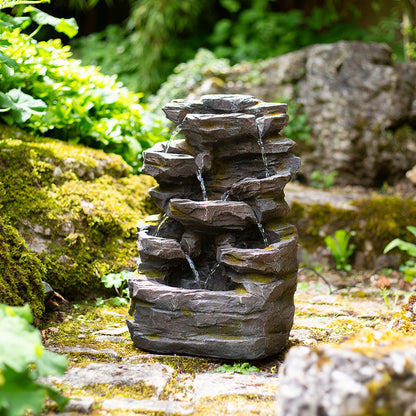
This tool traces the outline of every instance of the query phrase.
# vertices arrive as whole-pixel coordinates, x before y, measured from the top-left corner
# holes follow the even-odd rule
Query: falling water
[[[218,262],[211,270],[208,276],[205,280],[204,285],[206,289],[207,286],[209,281],[213,278],[214,274],[216,271],[220,266],[220,265]]]
[[[168,215],[165,213],[161,219],[158,225],[156,230],[155,237],[157,237],[161,227],[166,221],[168,219]]]
[[[230,192],[232,191],[228,190],[226,192],[225,191],[221,197],[222,202],[223,201],[227,201],[230,195]]]
[[[265,247],[269,246],[269,244],[263,225],[259,222],[257,222],[258,227],[262,236],[265,246]]]
[[[165,150],[165,153],[168,153],[170,146],[175,137],[179,134],[181,130],[182,124],[179,124],[172,132]]]
[[[193,273],[195,280],[198,284],[200,283],[200,279],[199,274],[195,266],[195,265],[189,255],[184,251],[185,257],[188,262],[191,269]]]
[[[205,185],[200,169],[197,169],[197,170],[196,174],[198,179],[200,183],[203,199],[204,201],[208,201]]]
[[[268,162],[266,157],[265,152],[264,144],[260,136],[259,136],[257,141],[260,147],[263,161],[265,168],[265,173],[266,177],[270,177],[269,176]]]

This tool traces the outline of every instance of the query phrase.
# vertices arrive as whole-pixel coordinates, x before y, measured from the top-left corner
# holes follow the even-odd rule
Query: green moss
[[[325,246],[324,239],[326,235],[332,235],[337,229],[344,229],[348,231],[355,230],[354,243],[359,251],[364,251],[366,247],[371,247],[372,254],[381,255],[385,246],[393,239],[398,237],[404,239],[408,237],[406,229],[406,225],[412,225],[412,218],[416,218],[416,205],[414,199],[396,196],[382,196],[378,195],[351,202],[351,209],[343,209],[334,207],[329,204],[301,204],[293,201],[289,221],[295,224],[298,230],[300,244],[308,251],[312,251],[320,246]]]
[[[0,303],[4,303],[13,306],[18,306],[29,302],[36,322],[38,322],[42,315],[44,310],[44,290],[42,282],[45,275],[45,268],[37,257],[28,250],[24,241],[15,228],[4,223],[4,218],[0,214],[0,262],[1,266],[0,281]]]
[[[29,249],[36,252],[45,268],[45,280],[57,291],[69,299],[79,298],[98,293],[102,288],[100,276],[109,272],[135,268],[136,247],[135,239],[137,221],[156,209],[147,195],[148,188],[154,184],[153,179],[144,175],[131,175],[129,166],[118,156],[53,139],[37,138],[12,128],[0,125],[0,202],[4,215],[13,226],[19,230]]]

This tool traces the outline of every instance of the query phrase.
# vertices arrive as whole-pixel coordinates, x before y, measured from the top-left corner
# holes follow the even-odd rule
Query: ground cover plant
[[[33,317],[29,305],[21,307],[11,307],[0,303],[0,332],[7,342],[1,342],[0,347],[0,415],[5,416],[20,416],[29,411],[36,413],[42,411],[45,399],[48,397],[56,402],[62,411],[68,399],[60,394],[58,390],[51,386],[44,384],[37,379],[41,377],[45,377],[49,375],[62,375],[67,367],[67,361],[65,357],[43,349],[40,332],[31,325]]]

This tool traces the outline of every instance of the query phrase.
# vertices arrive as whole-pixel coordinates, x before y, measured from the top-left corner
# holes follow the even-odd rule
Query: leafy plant
[[[347,263],[348,258],[352,255],[355,249],[355,244],[349,244],[350,238],[355,235],[355,231],[348,232],[342,229],[340,229],[335,232],[335,238],[330,236],[326,236],[324,240],[328,249],[332,254],[336,263],[337,270],[341,270],[348,271],[352,269],[351,265]]]
[[[325,189],[329,189],[334,184],[334,180],[338,173],[338,171],[334,170],[326,174],[318,170],[314,170],[311,174],[311,186],[316,188]]]
[[[117,297],[111,298],[111,302],[116,306],[123,305],[128,305],[129,301],[129,290],[127,287],[127,283],[130,278],[135,275],[135,272],[123,271],[120,273],[112,273],[102,276],[101,280],[106,288],[113,288],[117,294]],[[101,299],[98,299],[98,305],[103,304],[105,301]]]
[[[0,12],[0,18],[4,23],[4,29],[0,34],[0,43],[2,50],[0,57],[0,70],[3,76],[0,80],[0,119],[9,124],[17,124],[28,131],[82,144],[119,154],[137,171],[140,164],[139,157],[142,150],[147,148],[160,139],[164,129],[159,121],[152,115],[145,115],[146,111],[139,103],[142,94],[132,94],[118,82],[115,76],[111,77],[101,74],[96,67],[82,67],[79,61],[72,59],[70,48],[57,39],[46,42],[38,42],[30,36],[24,34],[23,30],[32,19],[39,24],[52,24],[72,37],[75,29],[70,20],[53,18],[31,6],[25,10],[30,16],[15,18]],[[142,119],[144,114],[149,124],[145,127]]]
[[[256,372],[260,371],[257,367],[253,366],[252,366],[247,362],[237,362],[232,365],[224,364],[214,370],[214,372],[231,373],[248,374],[252,372]]]
[[[38,414],[42,409],[45,399],[48,397],[56,402],[62,410],[67,401],[55,388],[41,383],[38,379],[50,375],[62,375],[67,367],[67,362],[65,357],[43,349],[40,332],[29,324],[32,322],[32,315],[29,305],[21,307],[11,307],[0,303],[0,332],[4,338],[0,345],[0,415],[5,416],[23,416],[28,410]]]
[[[307,145],[311,145],[311,128],[309,124],[307,115],[302,110],[302,105],[298,103],[294,100],[289,98],[283,98],[276,101],[283,102],[288,102],[288,110],[287,112],[290,118],[290,123],[285,127],[284,132],[285,136],[292,139],[296,141],[300,141]]]
[[[416,258],[416,244],[405,241],[399,238],[396,238],[389,243],[388,243],[383,252],[386,253],[390,251],[395,248],[399,248],[401,250],[405,252],[410,256]],[[403,270],[405,274],[405,280],[411,283],[416,274],[416,268],[414,260],[410,260],[403,265],[402,264],[401,270]],[[416,237],[416,226],[407,226],[406,229],[410,232]]]

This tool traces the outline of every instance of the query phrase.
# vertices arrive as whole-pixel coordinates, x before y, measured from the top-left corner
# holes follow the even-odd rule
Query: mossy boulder
[[[411,241],[412,237],[406,229],[407,225],[413,225],[416,218],[416,208],[415,199],[407,196],[397,195],[385,195],[361,190],[360,192],[356,193],[350,189],[325,191],[302,187],[288,186],[286,193],[286,197],[291,206],[289,221],[297,226],[301,249],[307,252],[310,259],[319,261],[325,247],[324,238],[329,235],[333,236],[338,229],[345,229],[348,233],[354,230],[355,234],[351,241],[356,247],[351,261],[355,267],[371,268],[385,266],[398,266],[400,262],[405,260],[405,254],[396,249],[387,255],[383,255],[383,250],[388,243],[395,238]],[[308,198],[309,193],[313,193],[313,198]]]
[[[17,129],[0,125],[0,203],[5,220],[16,229],[26,243],[28,250],[37,256],[40,271],[32,277],[39,283],[41,276],[57,291],[69,299],[83,298],[100,293],[103,289],[99,279],[103,274],[129,269],[135,269],[136,246],[135,241],[136,225],[139,220],[156,209],[147,195],[147,190],[154,183],[152,178],[144,175],[133,175],[130,168],[119,156],[57,140],[45,138],[37,138]],[[0,300],[6,302],[11,297],[19,295],[2,293]]]
[[[28,303],[31,305],[35,321],[40,319],[44,311],[44,288],[42,282],[46,274],[46,270],[42,263],[35,253],[30,252],[27,247],[25,242],[14,227],[6,223],[4,217],[0,214],[0,263],[1,267],[0,280],[0,302],[13,306],[18,306]]]

